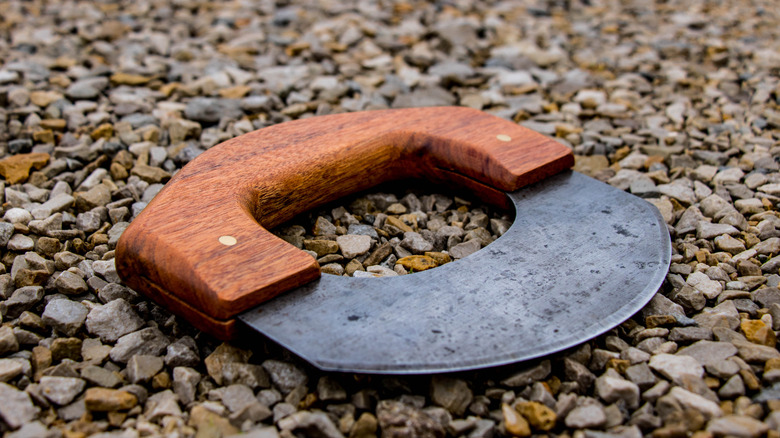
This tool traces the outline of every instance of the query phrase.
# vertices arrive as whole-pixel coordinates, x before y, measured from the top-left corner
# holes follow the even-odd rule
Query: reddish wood
[[[231,317],[279,294],[318,278],[320,269],[315,259],[266,231],[307,210],[389,180],[421,177],[466,186],[496,201],[500,199],[499,191],[512,191],[573,166],[571,150],[546,137],[497,117],[469,108],[445,107],[377,111],[332,115],[287,122],[242,135],[208,150],[179,171],[122,235],[116,250],[117,270],[128,284],[191,320],[199,320],[201,328],[228,336],[226,328],[210,330],[216,320],[228,323]],[[223,246],[218,239],[226,235],[236,237],[237,245]],[[497,139],[497,135],[511,136],[510,142]]]

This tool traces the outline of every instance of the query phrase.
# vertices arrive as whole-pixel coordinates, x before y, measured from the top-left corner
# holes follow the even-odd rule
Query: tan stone
[[[533,428],[543,431],[548,431],[555,427],[557,417],[556,413],[545,405],[541,403],[533,401],[527,402],[520,402],[515,405],[515,409],[530,423]]]
[[[770,327],[766,326],[762,320],[742,320],[740,326],[747,339],[751,342],[771,347],[775,347],[777,342],[776,336]]]
[[[244,85],[237,86],[226,88],[219,90],[220,97],[234,99],[241,98],[247,95],[251,91],[251,87]]]
[[[111,82],[117,85],[129,85],[133,86],[146,84],[151,81],[153,77],[144,76],[140,75],[125,73],[115,73],[110,78]]]
[[[204,361],[208,373],[218,385],[222,384],[223,375],[222,371],[225,364],[230,363],[246,363],[251,356],[252,352],[234,347],[227,343],[223,343],[214,350]]]
[[[14,184],[22,182],[28,179],[31,168],[40,169],[48,163],[50,156],[45,153],[29,153],[25,154],[14,155],[0,160],[0,173],[6,180],[10,184]]]
[[[33,139],[37,142],[50,144],[54,143],[54,136],[52,130],[48,129],[43,129],[33,133]]]
[[[574,170],[591,176],[608,167],[609,163],[606,157],[601,155],[585,156],[575,155],[575,161]]]
[[[506,430],[510,435],[520,437],[526,437],[532,435],[528,421],[516,410],[507,404],[503,404],[502,409],[504,424]]]
[[[41,121],[40,125],[42,128],[49,129],[57,131],[62,131],[67,127],[67,122],[63,119],[45,119]]]
[[[417,271],[422,271],[436,267],[437,265],[436,261],[430,257],[422,255],[412,255],[399,259],[396,263],[402,266],[407,269]]]
[[[131,174],[139,177],[143,180],[149,183],[158,183],[167,181],[172,176],[168,172],[160,168],[151,166],[144,164],[139,163],[134,166],[131,171]]]
[[[393,216],[389,216],[386,220],[385,223],[386,225],[390,225],[395,227],[399,229],[404,232],[408,232],[413,231],[413,229],[401,220]]]
[[[764,371],[765,373],[773,370],[780,369],[780,358],[770,358],[765,364]]]
[[[209,437],[213,436],[216,437],[232,435],[240,432],[237,428],[233,426],[227,418],[220,416],[201,405],[192,408],[188,424],[197,428],[198,432],[197,436]]]
[[[92,139],[95,140],[102,138],[107,140],[110,139],[114,132],[113,126],[109,123],[104,123],[99,126],[92,131],[91,134]]]
[[[128,392],[124,391],[106,388],[95,387],[87,389],[85,396],[85,405],[88,410],[106,412],[131,409],[136,406],[138,401],[136,396]]]
[[[378,424],[375,416],[368,412],[364,412],[353,425],[349,434],[349,438],[375,438]]]
[[[30,99],[32,103],[40,107],[45,108],[50,104],[65,97],[62,94],[54,91],[33,91],[30,95]]]

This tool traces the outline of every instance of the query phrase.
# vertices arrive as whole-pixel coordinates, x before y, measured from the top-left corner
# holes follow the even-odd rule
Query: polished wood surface
[[[320,276],[318,263],[310,256],[267,231],[305,211],[392,179],[423,178],[466,187],[495,203],[502,199],[501,191],[512,191],[573,166],[572,151],[555,141],[506,120],[472,109],[456,107],[438,107],[346,113],[298,120],[261,129],[230,140],[206,151],[178,172],[121,236],[116,251],[117,269],[127,284],[195,323],[200,328],[226,338],[234,332],[225,328],[234,316],[285,291],[306,283]]]

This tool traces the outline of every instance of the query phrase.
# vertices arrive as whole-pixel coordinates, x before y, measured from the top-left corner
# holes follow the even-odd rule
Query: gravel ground
[[[8,437],[226,436],[246,432],[245,437],[361,437],[528,436],[532,434],[577,437],[780,436],[780,357],[775,340],[780,326],[780,216],[776,211],[780,197],[780,99],[777,3],[770,1],[454,1],[431,4],[419,1],[224,1],[48,2],[32,0],[0,2],[0,173],[3,177],[0,282],[0,419]],[[124,228],[182,165],[217,143],[257,128],[315,114],[428,105],[464,105],[491,112],[558,139],[575,150],[578,170],[649,200],[663,213],[673,240],[673,263],[664,286],[644,310],[611,332],[570,351],[530,363],[454,375],[391,377],[321,373],[272,344],[221,344],[124,287],[115,272],[113,247]],[[330,259],[324,267],[336,273],[398,274],[416,268],[393,262],[413,254],[444,262],[461,244],[476,250],[501,232],[495,211],[457,201],[440,209],[432,191],[416,197],[373,195],[373,220],[351,205],[325,211],[304,227],[279,231],[289,240]],[[364,263],[386,239],[398,244],[377,264]],[[315,231],[332,226],[336,245]],[[443,241],[444,227],[457,228]]]

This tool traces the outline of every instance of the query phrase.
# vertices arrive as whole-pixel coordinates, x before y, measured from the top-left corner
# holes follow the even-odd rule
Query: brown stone
[[[81,361],[81,356],[82,340],[77,338],[57,338],[52,342],[51,349],[52,359],[54,363],[59,362],[64,359],[70,359],[76,361]]]
[[[422,271],[436,267],[437,265],[436,261],[430,257],[427,256],[415,255],[410,256],[399,259],[396,263],[402,266],[407,269],[417,271]]]
[[[321,257],[328,254],[336,254],[339,250],[339,246],[337,242],[330,240],[322,240],[318,239],[316,240],[304,240],[303,242],[304,248],[310,251],[314,251],[318,257]]]
[[[50,157],[45,153],[29,153],[14,155],[0,160],[0,173],[6,180],[10,184],[14,184],[23,182],[28,179],[31,168],[39,169],[43,168],[48,162]]]
[[[424,255],[431,258],[440,266],[444,264],[448,263],[452,261],[450,255],[442,252],[425,252]]]
[[[678,322],[674,315],[650,315],[645,320],[645,324],[647,328],[652,328],[669,325],[674,325]]]
[[[557,417],[556,413],[545,405],[541,403],[533,401],[527,402],[520,402],[515,405],[515,409],[527,420],[534,429],[544,431],[548,431],[554,428],[556,423]]]
[[[107,412],[131,409],[136,406],[138,401],[136,396],[125,391],[98,387],[88,388],[85,394],[85,405],[88,410],[93,411]]]

